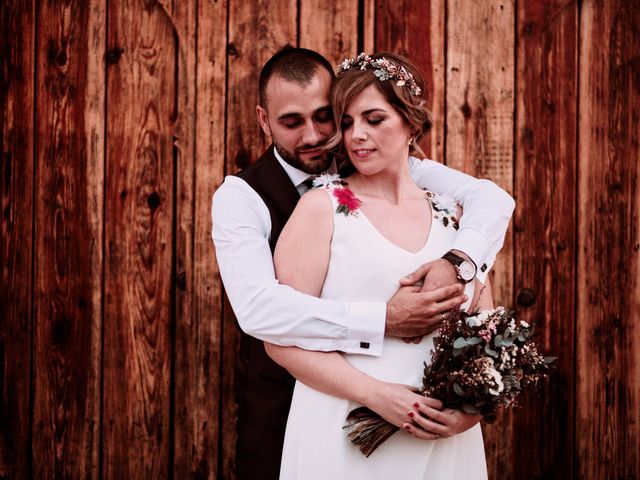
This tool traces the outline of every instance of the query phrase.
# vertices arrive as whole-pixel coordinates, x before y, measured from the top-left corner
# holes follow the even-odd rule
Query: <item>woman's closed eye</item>
[[[371,125],[378,125],[384,121],[386,117],[373,117],[371,118],[366,118],[366,122]],[[350,117],[344,117],[341,122],[341,128],[344,130],[352,126],[354,122],[353,121]]]
[[[377,125],[384,121],[384,117],[376,117],[372,118],[368,118],[367,121],[369,124],[373,125]]]

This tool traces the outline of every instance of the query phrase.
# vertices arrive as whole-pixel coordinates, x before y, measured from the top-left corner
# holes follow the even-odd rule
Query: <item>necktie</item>
[[[307,189],[311,189],[313,186],[313,182],[317,177],[316,175],[312,175],[303,182],[301,183],[307,187]]]

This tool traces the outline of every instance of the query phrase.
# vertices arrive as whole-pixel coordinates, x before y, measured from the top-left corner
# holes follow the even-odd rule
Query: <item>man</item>
[[[266,355],[262,340],[314,350],[380,355],[384,335],[407,337],[422,335],[433,330],[449,310],[463,301],[462,287],[456,278],[469,281],[476,276],[482,281],[501,246],[514,205],[512,198],[490,182],[478,180],[430,161],[410,160],[410,170],[418,185],[442,193],[452,194],[466,208],[452,255],[424,266],[403,284],[424,278],[425,292],[415,286],[402,289],[387,303],[344,303],[310,297],[278,284],[274,276],[272,253],[280,233],[300,197],[309,188],[304,184],[312,175],[335,169],[332,159],[323,148],[335,130],[329,99],[329,92],[333,78],[332,66],[318,53],[304,49],[288,49],[277,53],[264,66],[259,79],[260,104],[257,108],[258,119],[265,134],[272,138],[273,144],[259,160],[236,176],[228,176],[214,195],[212,211],[214,240],[218,263],[227,294],[242,330],[237,376],[238,438],[236,460],[239,478],[278,478],[283,439],[294,379]]]

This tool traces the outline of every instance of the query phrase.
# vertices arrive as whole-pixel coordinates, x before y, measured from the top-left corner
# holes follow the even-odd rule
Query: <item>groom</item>
[[[273,144],[256,162],[237,175],[228,176],[214,195],[212,210],[213,228],[212,232],[220,273],[239,325],[242,330],[236,376],[237,426],[236,466],[239,479],[278,479],[285,427],[295,380],[265,354],[262,340],[314,350],[381,355],[383,336],[411,337],[425,334],[434,329],[448,311],[463,300],[458,268],[461,261],[472,268],[482,282],[502,244],[514,204],[510,196],[490,182],[475,179],[430,161],[411,160],[411,171],[418,185],[440,191],[447,185],[465,209],[456,241],[453,260],[437,260],[418,270],[405,284],[424,279],[425,291],[416,286],[401,288],[388,303],[345,303],[311,297],[276,282],[271,256],[281,231],[300,197],[308,188],[305,182],[313,175],[336,169],[333,160],[322,148],[335,130],[329,99],[329,91],[334,77],[332,67],[324,57],[310,50],[292,48],[279,51],[263,66],[259,81],[260,104],[257,108],[258,119],[265,134],[271,137]]]

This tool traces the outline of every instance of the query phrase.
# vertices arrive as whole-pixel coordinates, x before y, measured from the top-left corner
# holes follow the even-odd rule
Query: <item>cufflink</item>
[[[481,267],[481,271],[484,272],[488,269],[486,268],[488,268],[486,263],[484,263]]]
[[[365,349],[369,349],[370,345],[370,343],[368,342],[360,342],[360,348]]]

